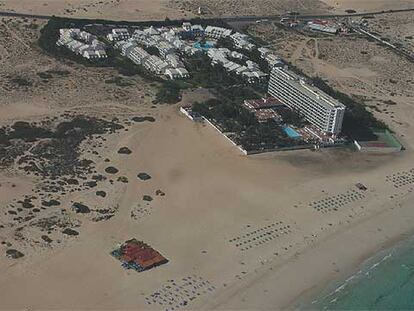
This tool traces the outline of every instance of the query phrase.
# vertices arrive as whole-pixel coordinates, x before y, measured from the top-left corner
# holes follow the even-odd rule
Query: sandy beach
[[[120,159],[109,151],[110,162],[132,181],[112,199],[119,203],[119,212],[115,217],[104,223],[88,223],[85,219],[80,229],[80,237],[62,247],[29,254],[22,262],[16,263],[6,258],[1,258],[1,307],[7,309],[25,308],[126,309],[142,308],[159,310],[163,305],[147,305],[145,298],[169,280],[195,274],[210,281],[216,288],[215,292],[202,294],[190,307],[195,309],[228,308],[281,308],[295,303],[296,298],[351,270],[372,252],[411,230],[414,212],[404,204],[412,202],[411,188],[397,191],[384,179],[388,173],[410,167],[411,156],[409,151],[396,157],[380,156],[368,160],[365,155],[351,154],[342,160],[342,167],[337,167],[337,156],[334,151],[317,154],[309,152],[247,157],[241,155],[211,128],[194,124],[178,114],[177,107],[161,107],[155,115],[157,121],[153,124],[133,126],[126,137],[111,140],[111,151],[126,144],[134,153],[126,159]],[[169,258],[169,264],[144,273],[125,272],[109,254],[114,245],[131,237],[137,237],[150,243]],[[309,207],[309,202],[353,189],[356,181],[364,182],[369,188],[365,198],[335,212],[323,214]],[[263,228],[280,221],[290,229],[275,240],[264,242],[244,252],[229,241],[257,228]],[[151,213],[137,221],[130,218],[130,212],[144,194],[153,194],[160,187],[167,195],[150,203]],[[153,178],[145,185],[134,177],[138,171],[147,171]],[[82,198],[85,203],[86,194],[77,194],[66,201]],[[89,205],[100,203],[94,199],[87,201]],[[365,167],[360,165],[367,161],[374,162]],[[109,186],[102,186],[103,190],[110,192]],[[315,164],[306,163],[306,157]],[[335,184],[330,183],[335,175]]]

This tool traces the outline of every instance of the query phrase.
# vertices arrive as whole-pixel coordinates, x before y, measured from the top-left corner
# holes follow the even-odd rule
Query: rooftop
[[[307,96],[313,99],[323,106],[329,109],[336,108],[343,109],[347,108],[344,105],[324,92],[318,88],[306,82],[304,78],[299,76],[291,71],[285,68],[276,67],[272,69],[272,74],[274,73],[285,78],[286,81]]]

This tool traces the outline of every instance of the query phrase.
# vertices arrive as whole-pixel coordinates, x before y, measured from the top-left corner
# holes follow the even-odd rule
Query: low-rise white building
[[[188,71],[184,68],[179,68],[173,69],[175,68],[165,69],[165,75],[171,79],[180,79],[187,78],[190,76]]]
[[[236,32],[232,34],[231,33],[230,37],[233,42],[234,46],[238,48],[250,51],[254,49],[255,47],[255,45],[254,44],[250,42],[250,38],[248,35],[242,34],[238,32]]]
[[[143,61],[143,66],[148,70],[155,73],[160,75],[165,73],[165,70],[169,68],[169,66],[167,63],[157,56],[153,55],[151,55]]]
[[[323,21],[316,20],[308,22],[308,26],[311,30],[323,32],[331,34],[336,34],[338,33],[340,28],[336,25],[334,25],[330,24],[325,21]]]
[[[248,60],[246,62],[246,66],[232,61],[227,58],[234,56],[233,52],[226,48],[212,48],[207,51],[208,56],[211,60],[211,65],[221,65],[227,72],[232,73],[238,75],[242,77],[249,83],[263,82],[266,81],[268,75],[261,71],[258,64],[252,61]]]
[[[184,66],[183,62],[181,60],[178,55],[177,55],[173,53],[166,55],[165,59],[170,66],[174,68],[183,68]]]
[[[201,36],[205,34],[204,28],[200,25],[190,25],[192,24],[188,22],[184,22],[181,28],[176,28],[175,31],[177,35],[181,38],[196,38]]]
[[[145,33],[150,36],[159,35],[160,33],[159,31],[152,26],[151,27],[144,29],[144,33]]]
[[[106,58],[107,54],[105,50],[106,47],[104,43],[100,42],[97,37],[87,32],[78,29],[72,28],[67,29],[60,29],[60,36],[56,43],[59,46],[64,46],[73,52],[85,58],[90,59],[99,59]]]
[[[146,60],[150,57],[150,54],[148,53],[143,49],[137,46],[135,46],[130,50],[128,51],[126,56],[130,59],[136,64],[141,65],[143,65]]]
[[[239,59],[243,59],[245,56],[243,54],[236,51],[231,51],[230,55],[232,58]]]
[[[227,37],[231,35],[232,31],[233,30],[225,28],[213,26],[207,26],[204,31],[206,36],[217,39]]]
[[[112,42],[127,40],[131,37],[130,36],[128,29],[124,28],[114,28],[116,29],[112,29],[111,34],[110,32],[107,36],[107,39]]]
[[[260,52],[261,58],[265,60],[268,63],[270,67],[279,67],[284,66],[284,63],[280,57],[274,54],[271,50],[267,48],[262,47],[257,49]]]

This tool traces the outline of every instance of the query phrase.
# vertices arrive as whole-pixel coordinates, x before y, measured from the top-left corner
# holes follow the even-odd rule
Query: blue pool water
[[[193,46],[198,49],[208,49],[214,47],[214,44],[210,42],[206,42],[205,44],[201,45],[200,42],[195,42]]]
[[[414,238],[410,238],[392,249],[379,253],[364,264],[358,272],[344,281],[327,290],[310,304],[302,308],[304,309],[333,310],[414,310]]]
[[[293,129],[289,127],[284,127],[283,129],[286,134],[291,138],[298,138],[302,136]]]

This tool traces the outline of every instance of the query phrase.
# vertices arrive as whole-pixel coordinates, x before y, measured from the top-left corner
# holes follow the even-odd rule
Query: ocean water
[[[317,298],[302,309],[335,310],[414,310],[414,236],[388,250],[382,251],[368,260],[361,266],[359,271],[345,280],[328,288]]]

